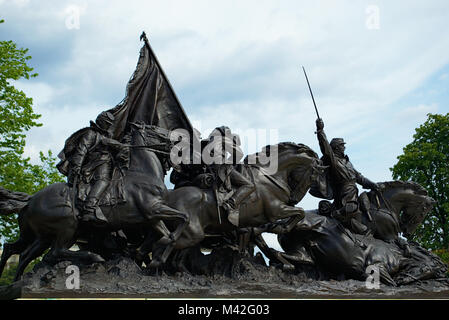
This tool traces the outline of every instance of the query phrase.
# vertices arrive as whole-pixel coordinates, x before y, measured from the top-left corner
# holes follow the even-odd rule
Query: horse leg
[[[19,281],[25,269],[31,261],[42,255],[44,251],[48,248],[49,248],[49,242],[42,240],[38,238],[20,255],[19,262],[14,280],[15,281]]]
[[[241,255],[250,256],[251,256],[250,251],[249,244],[250,246],[251,233],[252,231],[250,230],[242,229],[240,229],[245,231],[241,233],[240,233],[238,237],[239,237],[239,252]]]
[[[190,271],[186,265],[189,257],[190,252],[190,248],[182,250],[181,250],[177,260],[177,270],[178,270],[184,273],[190,274]]]
[[[56,238],[53,244],[53,249],[47,254],[46,258],[55,263],[60,261],[67,260],[77,263],[77,262],[84,263],[104,262],[105,261],[100,255],[87,251],[82,250],[76,251],[72,251],[68,249],[76,242],[75,235],[76,231],[76,227],[64,229],[64,232],[59,233]]]
[[[171,238],[175,241],[177,240],[183,231],[187,226],[189,222],[189,218],[188,215],[180,211],[170,207],[161,201],[158,201],[156,205],[152,209],[153,211],[152,218],[157,219],[161,221],[170,220],[179,220],[181,221],[175,231],[171,234]]]
[[[166,220],[181,220],[181,223],[177,227],[175,231],[168,236],[169,237],[164,236],[158,241],[157,246],[165,246],[165,250],[163,252],[160,257],[154,257],[151,263],[150,262],[150,267],[155,267],[159,266],[165,262],[173,250],[176,242],[189,223],[189,219],[188,215],[180,211],[170,207],[165,204],[160,200],[152,209],[152,219],[157,219],[161,223]]]
[[[0,262],[0,276],[2,274],[8,260],[12,255],[16,254],[20,254],[26,249],[29,244],[29,243],[20,238],[20,239],[13,243],[5,243],[3,249]]]
[[[156,239],[154,233],[150,232],[145,236],[144,240],[141,244],[136,250],[136,258],[137,262],[141,264],[143,261],[147,266],[151,263],[150,262],[148,254],[152,251],[152,247]],[[162,230],[166,229],[166,234],[163,230],[164,234],[160,232],[162,236],[162,239],[167,239],[168,237],[164,235],[169,234],[169,232],[165,225],[162,221],[158,221],[157,225],[163,228]],[[153,228],[157,230],[157,226],[153,225]]]
[[[166,262],[169,256],[172,252],[174,249],[174,247],[173,243],[169,243],[171,244],[165,244],[164,246],[165,248],[160,256],[154,256],[149,266],[151,268],[156,268],[160,266]],[[158,243],[156,243],[156,246],[160,245],[158,240]]]
[[[33,232],[29,227],[24,221],[23,215],[27,207],[21,211],[18,216],[19,232],[20,235],[18,240],[13,243],[5,243],[4,246],[0,261],[0,277],[3,272],[7,262],[10,257],[15,254],[20,254],[30,246],[36,238]]]
[[[157,267],[163,264],[174,249],[182,249],[196,245],[204,239],[204,232],[203,228],[199,222],[190,220],[188,224],[185,228],[182,233],[177,240],[165,246],[164,252],[159,256],[154,257],[149,267]],[[165,245],[160,243],[161,239],[154,245],[160,247]]]
[[[266,231],[271,233],[282,234],[287,233],[293,230],[301,220],[305,217],[305,213],[303,209],[298,207],[294,207],[283,204],[281,204],[278,209],[281,211],[278,216],[284,219],[288,218],[287,222],[277,222],[269,224]]]
[[[291,271],[295,269],[295,267],[282,256],[282,253],[276,250],[269,247],[266,242],[261,235],[257,235],[254,239],[254,240],[256,244],[265,256],[271,260],[277,261],[281,263],[282,265],[282,269],[285,271]]]

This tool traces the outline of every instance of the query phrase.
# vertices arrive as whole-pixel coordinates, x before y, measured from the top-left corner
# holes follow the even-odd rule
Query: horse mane
[[[313,157],[318,159],[319,158],[317,153],[312,150],[311,148],[306,145],[300,143],[290,142],[283,142],[273,145],[268,145],[262,148],[262,151],[249,155],[246,156],[243,161],[244,163],[248,163],[248,158],[250,157],[258,159],[259,154],[264,154],[269,157],[272,149],[276,148],[278,149],[278,153],[281,153],[293,149],[297,150],[295,151],[301,153],[306,153],[308,156]]]
[[[416,194],[427,196],[428,194],[427,190],[419,184],[413,181],[394,180],[392,181],[381,182],[382,185],[383,183],[386,187],[391,188],[397,188],[401,187],[404,188],[404,187],[412,189]]]

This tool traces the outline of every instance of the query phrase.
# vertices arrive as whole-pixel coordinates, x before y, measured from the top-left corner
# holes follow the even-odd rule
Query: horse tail
[[[8,190],[0,186],[0,215],[9,215],[20,212],[27,205],[29,200],[31,196],[25,193],[21,192],[16,192]]]

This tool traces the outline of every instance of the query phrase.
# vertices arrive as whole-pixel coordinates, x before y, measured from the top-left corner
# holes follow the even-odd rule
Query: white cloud
[[[374,32],[366,28],[366,6],[372,3],[332,2],[301,3],[294,1],[275,3],[268,1],[187,2],[183,1],[142,1],[131,4],[114,1],[76,1],[72,4],[81,7],[80,30],[70,31],[64,27],[64,13],[67,6],[56,1],[31,2],[19,13],[7,7],[25,26],[33,24],[36,28],[28,30],[31,36],[41,37],[44,47],[46,41],[52,41],[54,32],[75,41],[66,54],[66,59],[57,65],[58,82],[44,83],[39,80],[25,84],[43,113],[62,113],[66,111],[57,106],[65,96],[81,98],[89,104],[108,105],[118,103],[124,94],[125,85],[135,66],[140,45],[137,38],[142,30],[146,30],[154,49],[190,116],[210,126],[225,124],[238,128],[254,127],[258,128],[277,127],[283,138],[314,143],[314,112],[300,66],[306,66],[321,114],[325,120],[328,134],[342,136],[356,144],[370,134],[378,135],[374,128],[378,121],[390,121],[389,112],[393,103],[417,87],[433,73],[448,63],[449,40],[437,36],[436,29],[446,24],[447,18],[442,11],[446,2],[435,2],[434,8],[423,11],[423,5],[418,2],[409,2],[405,11],[403,5],[379,1],[381,28]],[[87,121],[85,113],[79,113],[80,118],[71,118],[80,127]],[[77,108],[67,100],[64,105]],[[71,134],[66,127],[65,136]]]
[[[413,121],[415,122],[421,120],[426,114],[431,113],[436,113],[438,110],[438,104],[434,103],[429,105],[422,104],[415,106],[411,106],[406,108],[402,110],[396,114],[396,118],[398,122],[406,120],[407,121]]]

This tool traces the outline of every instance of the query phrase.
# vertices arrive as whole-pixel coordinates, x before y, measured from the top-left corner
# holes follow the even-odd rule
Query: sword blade
[[[303,71],[307,82],[310,93],[312,98],[316,113],[318,118],[320,118],[317,108],[314,98],[312,90],[306,73],[304,66],[302,66]]]

